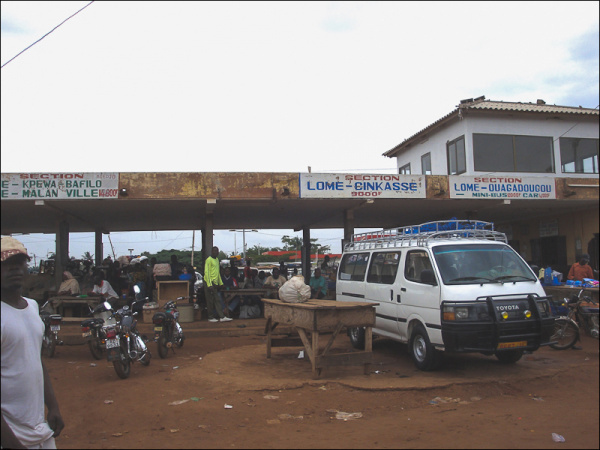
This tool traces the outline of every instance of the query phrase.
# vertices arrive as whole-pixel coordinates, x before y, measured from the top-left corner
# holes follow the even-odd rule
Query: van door
[[[365,276],[370,257],[370,252],[358,252],[356,253],[346,253],[343,257],[339,267],[336,283],[336,299],[339,301],[365,301]]]
[[[425,326],[432,344],[442,344],[440,309],[440,283],[434,271],[428,252],[423,249],[406,251],[402,272],[398,277],[397,288],[399,296],[395,299],[399,305],[398,312],[398,331],[402,340],[407,341],[410,337],[408,333],[408,320],[415,318],[419,319]],[[426,269],[433,272],[435,279],[435,285],[428,284],[422,281],[421,275]]]
[[[366,281],[366,285],[365,300],[380,303],[376,308],[376,328],[388,333],[393,337],[397,339],[397,331],[398,327],[397,322],[399,305],[395,301],[394,284],[398,270],[401,254],[399,251],[380,251],[372,254]]]

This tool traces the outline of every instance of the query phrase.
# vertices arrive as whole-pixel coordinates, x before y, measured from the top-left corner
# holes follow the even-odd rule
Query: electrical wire
[[[3,68],[9,63],[15,59],[30,48],[39,42],[58,28],[70,19],[76,15],[84,9],[91,5],[95,1],[90,1],[89,3],[79,10],[67,18],[62,22],[56,26],[54,28],[44,35],[39,39],[24,49],[5,63],[0,67],[0,69]]]

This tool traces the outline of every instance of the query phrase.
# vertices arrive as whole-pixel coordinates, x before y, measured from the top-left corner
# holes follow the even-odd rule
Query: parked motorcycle
[[[147,366],[150,364],[151,354],[146,345],[148,339],[144,336],[140,335],[137,329],[137,321],[134,317],[137,313],[133,313],[127,305],[115,312],[116,324],[105,327],[106,341],[107,360],[113,363],[115,371],[120,378],[124,379],[129,377],[132,363],[139,361],[142,365]]]
[[[103,354],[106,348],[106,333],[105,329],[110,326],[116,326],[116,319],[113,315],[113,311],[109,302],[102,302],[93,309],[90,307],[90,312],[95,318],[84,320],[81,324],[82,337],[87,341],[91,353],[94,358],[98,360],[102,359],[104,355]]]
[[[155,313],[152,320],[154,325],[155,339],[158,345],[158,353],[161,358],[166,358],[170,348],[174,351],[174,347],[182,348],[185,339],[182,328],[178,322],[179,313],[176,308],[177,302],[188,298],[189,297],[180,297],[173,301],[169,301],[164,306],[165,312],[159,312]]]
[[[571,348],[580,338],[580,332],[582,328],[589,335],[597,339],[599,338],[598,304],[592,298],[587,296],[583,296],[584,289],[581,289],[579,293],[572,296],[571,300],[560,305],[569,309],[566,315],[555,318],[555,326],[554,333],[551,339],[557,342],[549,345],[556,350],[563,350]],[[595,308],[591,310],[588,306],[583,305],[595,304]]]
[[[61,315],[51,313],[48,300],[40,309],[40,317],[44,324],[45,328],[42,343],[42,353],[51,358],[55,353],[56,345],[63,345],[63,341],[59,339],[58,334],[60,330],[62,319]]]

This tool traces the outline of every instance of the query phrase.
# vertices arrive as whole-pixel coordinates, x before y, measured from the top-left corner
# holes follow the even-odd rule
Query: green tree
[[[290,237],[286,235],[281,239],[284,244],[283,250],[301,250],[303,243],[303,239],[299,237]],[[310,239],[311,247],[311,253],[315,253],[318,251],[319,254],[330,252],[330,245],[323,245],[319,244],[317,238],[314,239]]]
[[[82,259],[85,260],[93,260],[93,255],[88,251],[82,255]]]

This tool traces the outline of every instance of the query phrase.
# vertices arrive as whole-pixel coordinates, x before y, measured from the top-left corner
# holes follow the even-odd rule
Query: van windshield
[[[501,245],[450,245],[438,246],[433,249],[434,257],[445,285],[459,285],[489,283],[533,281],[537,280],[528,265],[509,247]]]

